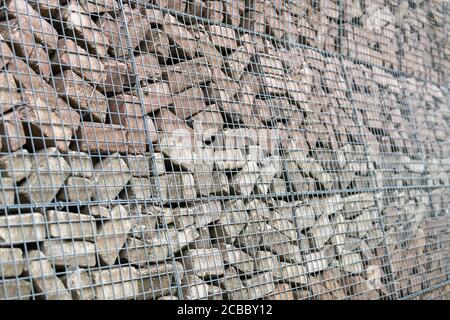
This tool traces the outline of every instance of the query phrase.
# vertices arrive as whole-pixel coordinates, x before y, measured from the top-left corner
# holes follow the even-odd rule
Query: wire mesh
[[[157,0],[2,0],[0,10],[0,299],[223,299],[227,300],[356,299],[449,299],[450,117],[448,79],[450,46],[448,40],[448,4],[444,1],[362,0]]]

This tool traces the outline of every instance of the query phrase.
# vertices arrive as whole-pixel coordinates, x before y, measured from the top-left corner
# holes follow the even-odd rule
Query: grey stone
[[[11,153],[0,157],[0,170],[2,171],[1,175],[4,177],[11,178],[15,181],[20,181],[26,177],[31,173],[32,165],[29,152],[25,149],[21,149]]]
[[[4,279],[0,280],[0,286],[3,290],[0,290],[0,300],[17,300],[21,299],[23,300],[31,297],[31,291],[32,287],[31,283],[22,279],[18,280],[14,278],[12,279]]]
[[[260,175],[258,166],[256,161],[248,161],[241,170],[233,175],[232,176],[229,181],[229,185],[231,190],[233,190],[235,194],[246,196],[250,195],[253,191],[255,185]]]
[[[93,200],[104,201],[116,199],[115,198],[126,185],[131,178],[128,166],[119,154],[115,153],[109,157],[105,158],[94,166],[94,177],[95,191],[93,194]]]
[[[197,276],[202,278],[205,277],[216,276],[220,276],[224,274],[225,270],[224,265],[224,261],[220,250],[216,248],[212,248],[210,249],[194,249],[188,250],[184,256],[183,255],[183,260],[186,271],[191,272]]]
[[[218,280],[219,285],[222,289],[225,300],[248,300],[249,298],[248,292],[246,288],[242,282],[238,273],[233,267],[227,268],[223,277]]]
[[[52,266],[43,253],[34,250],[28,252],[27,259],[27,264],[25,264],[25,273],[31,277],[35,294],[39,294],[40,298],[47,300],[72,300],[71,295],[62,282],[56,275],[56,273]]]
[[[327,258],[323,252],[324,251],[320,251],[311,253],[305,255],[304,258],[306,265],[306,271],[309,273],[314,273],[325,270],[328,266],[328,263]]]
[[[73,300],[94,300],[95,294],[91,284],[91,280],[87,271],[83,269],[79,268],[69,269],[66,275],[61,278],[66,287],[71,293]]]
[[[248,279],[243,282],[247,288],[249,295],[250,300],[261,298],[271,293],[275,290],[275,286],[273,282],[273,275],[269,272],[264,272],[253,276],[252,278]]]
[[[94,244],[86,241],[63,241],[59,239],[53,239],[51,240],[45,240],[41,247],[43,252],[48,258],[51,263],[56,267],[64,267],[68,268],[75,267],[91,267],[96,265],[96,253]]]
[[[294,214],[296,218],[296,222],[297,226],[300,230],[302,230],[313,227],[315,224],[316,226],[315,214],[313,208],[309,206],[305,205],[300,205],[295,207],[294,208]]]
[[[128,238],[125,244],[120,252],[120,258],[125,260],[134,265],[144,267],[151,263],[165,260],[169,253],[169,247],[167,241],[159,236],[155,233],[156,234],[152,238],[145,241],[133,238]]]
[[[297,285],[307,285],[308,283],[307,270],[304,266],[295,264],[281,263],[281,267],[279,273],[279,279],[283,281],[291,283]]]
[[[227,170],[228,171],[235,171],[239,169],[242,169],[245,163],[245,157],[239,149],[233,149],[228,148],[221,150],[216,150],[214,153],[214,159],[215,165],[217,170],[223,171]]]
[[[206,300],[208,297],[208,286],[203,280],[196,276],[191,274],[184,277],[181,283],[182,289],[183,298],[187,300]]]
[[[291,243],[289,237],[280,232],[269,225],[267,225],[267,229],[262,235],[262,239],[261,243],[271,251],[286,260],[295,263],[302,263],[302,257],[301,252],[299,247]]]
[[[240,233],[246,224],[249,218],[243,201],[239,199],[224,202],[223,210],[222,211],[219,220],[211,227],[212,235],[220,241],[224,241],[228,243],[232,243]]]
[[[28,242],[38,242],[43,240],[46,236],[45,220],[43,215],[36,213],[28,213],[30,214],[9,215],[0,217],[0,244],[5,245],[16,244],[20,244]]]
[[[75,239],[79,238],[88,239],[92,239],[95,235],[97,230],[94,218],[92,216],[83,214],[79,214],[68,212],[49,210],[46,211],[48,234],[49,232],[49,237],[55,238],[66,239]]]
[[[249,274],[253,272],[255,268],[255,265],[253,257],[246,253],[229,244],[219,243],[213,245],[219,249],[225,263],[231,265],[236,268],[240,272],[245,274]]]
[[[91,273],[91,279],[95,292],[95,298],[98,300],[117,300],[132,299],[137,295],[138,289],[137,270],[133,267],[125,266],[123,267],[114,267],[103,270],[93,271]]]
[[[48,203],[52,201],[70,173],[70,168],[66,161],[61,156],[56,148],[46,148],[38,151],[32,165],[32,172],[25,181],[22,182],[18,187],[18,192],[20,197],[23,201],[35,204],[42,203]]]
[[[90,201],[91,197],[95,190],[94,186],[91,180],[87,178],[81,177],[73,177],[71,176],[66,179],[64,187],[59,191],[58,195],[58,199],[68,202],[85,202]]]
[[[362,273],[364,269],[361,255],[358,253],[349,252],[345,252],[341,254],[340,261],[340,266],[342,270],[350,274],[357,274]]]
[[[131,221],[125,208],[121,205],[112,206],[110,213],[110,220],[102,221],[102,223],[98,226],[95,241],[96,250],[101,262],[108,265],[113,265],[119,255],[119,253],[127,238],[127,235],[131,228]]]
[[[15,277],[21,274],[23,270],[22,250],[19,248],[0,248],[0,277],[3,278]]]
[[[330,223],[329,219],[327,215],[323,215],[318,218],[318,219],[316,223],[313,227],[311,227],[309,231],[317,249],[321,249],[330,238],[333,234],[333,229]]]
[[[4,177],[0,176],[0,205],[5,206],[7,206],[14,205],[15,201],[15,183],[13,179],[11,178]]]

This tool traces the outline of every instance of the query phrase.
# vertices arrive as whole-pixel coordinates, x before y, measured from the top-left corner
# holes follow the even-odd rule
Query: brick
[[[33,284],[34,292],[33,290],[34,295],[39,295],[40,299],[51,300],[71,300],[70,292],[66,289],[62,281],[57,276],[55,271],[50,263],[42,252],[34,250],[28,251],[27,262],[25,266],[25,273],[30,276]]]
[[[2,278],[17,277],[22,273],[23,269],[22,250],[19,248],[0,248],[0,275]]]
[[[134,267],[125,266],[123,267],[114,267],[109,269],[94,271],[91,272],[91,278],[93,287],[95,291],[95,299],[100,300],[120,300],[131,299],[137,295],[138,285],[137,272]]]
[[[53,239],[51,240],[45,240],[41,247],[44,254],[49,258],[52,265],[56,267],[64,267],[68,268],[75,267],[92,267],[96,265],[96,254],[94,244],[86,241],[63,241],[59,239]]]
[[[97,233],[95,239],[95,245],[97,253],[101,262],[106,265],[113,265],[119,255],[119,253],[127,238],[127,235],[131,228],[131,221],[125,208],[119,204],[110,209],[110,220],[104,221],[97,228]]]
[[[110,45],[109,39],[103,34],[103,31],[108,29],[100,29],[90,17],[89,13],[85,11],[81,5],[76,1],[70,0],[66,6],[60,7],[57,13],[56,18],[64,21],[63,26],[69,31],[78,39],[84,39],[86,45],[91,52],[99,57],[107,56],[107,52]]]
[[[54,198],[66,179],[70,172],[70,167],[58,151],[54,148],[50,148],[40,150],[35,154],[36,159],[32,164],[32,172],[25,181],[19,184],[18,189],[18,193],[21,200],[25,202],[34,204],[43,203],[48,203]]]
[[[193,272],[196,276],[200,277],[213,276],[221,276],[225,271],[221,253],[219,249],[214,248],[210,249],[199,249],[189,250],[186,254],[183,259],[186,270]]]
[[[163,78],[169,82],[169,87],[173,95],[195,85],[203,84],[211,80],[212,74],[210,68],[209,68],[207,59],[203,57],[191,60],[172,65],[167,66],[163,72]]]
[[[9,0],[5,3],[8,14],[11,18],[16,18],[21,27],[26,30],[32,30],[36,41],[47,46],[51,50],[55,50],[57,46],[58,34],[56,30],[45,20],[41,18],[38,12],[31,7],[26,1],[20,0]]]
[[[205,99],[203,94],[203,90],[199,87],[196,86],[185,90],[173,96],[173,109],[175,114],[181,119],[185,119],[190,117],[200,112],[206,108]]]
[[[50,61],[47,52],[43,46],[35,43],[32,31],[25,29],[19,24],[19,20],[15,19],[11,19],[6,23],[0,23],[0,34],[5,42],[2,41],[2,52],[4,62],[7,57],[13,57],[12,52],[7,49],[3,44],[4,43],[8,42],[14,49],[15,54],[26,59],[29,64],[36,72],[41,74],[46,79],[50,78],[51,70]]]
[[[82,152],[91,153],[111,154],[116,152],[125,153],[128,151],[128,141],[125,128],[119,125],[84,122],[77,132],[77,146]]]
[[[78,75],[71,70],[65,70],[61,73],[55,75],[53,79],[56,92],[68,102],[72,107],[81,111],[86,111],[94,121],[105,122],[108,109],[108,103],[107,98],[93,87],[87,83]]]
[[[48,236],[52,238],[69,239],[91,239],[96,233],[96,226],[95,221],[92,216],[88,215],[68,212],[63,211],[47,210],[46,213]]]

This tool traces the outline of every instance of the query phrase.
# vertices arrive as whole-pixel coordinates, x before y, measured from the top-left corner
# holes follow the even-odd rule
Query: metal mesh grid
[[[448,5],[444,1],[276,0],[149,0],[2,0],[0,18],[0,299],[344,299],[449,299],[449,233],[450,169],[448,75],[449,66]]]

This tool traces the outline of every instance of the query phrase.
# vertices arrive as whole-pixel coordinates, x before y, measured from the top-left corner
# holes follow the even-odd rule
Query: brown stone
[[[172,65],[167,66],[163,72],[163,77],[169,82],[169,86],[172,93],[175,94],[195,85],[202,84],[210,80],[211,80],[212,74],[210,69],[206,58],[202,57]]]
[[[77,133],[77,147],[82,151],[87,153],[92,152],[105,154],[109,154],[117,152],[124,153],[128,151],[128,145],[127,132],[125,128],[119,125],[84,122]]]
[[[203,94],[203,90],[199,87],[196,86],[185,90],[173,96],[173,105],[174,113],[181,119],[185,119],[190,117],[196,114],[206,108],[205,99]]]

